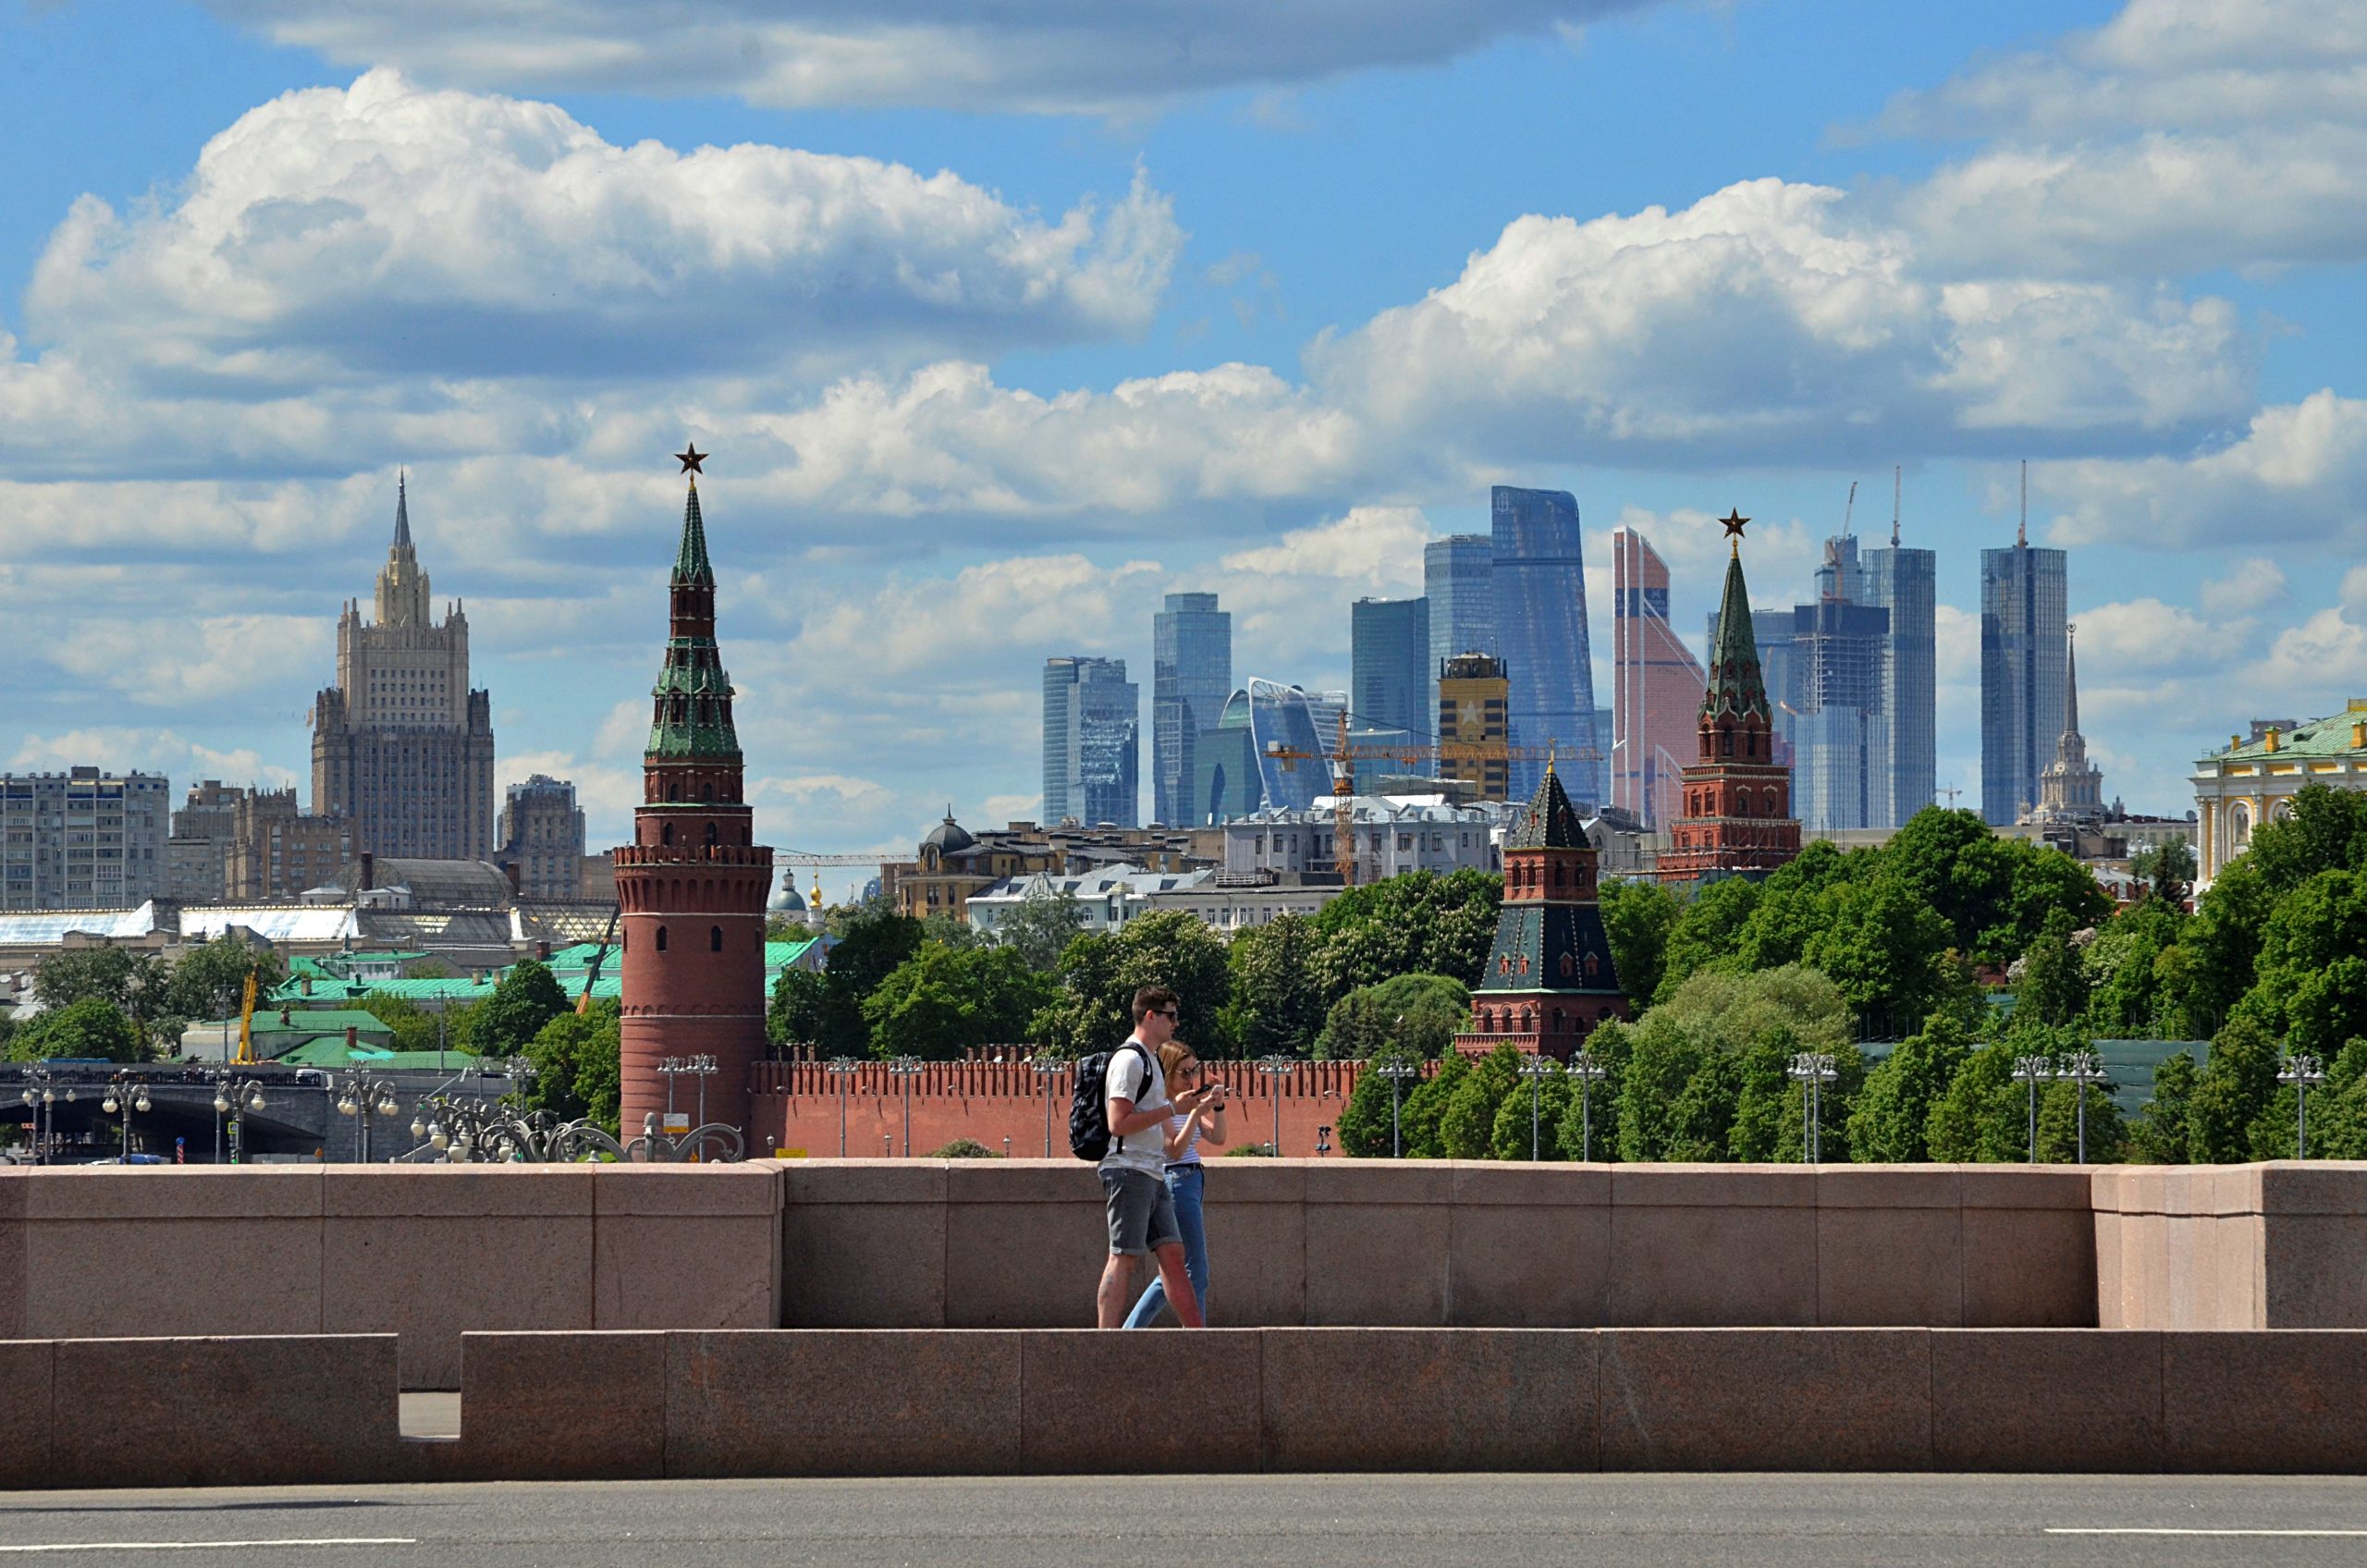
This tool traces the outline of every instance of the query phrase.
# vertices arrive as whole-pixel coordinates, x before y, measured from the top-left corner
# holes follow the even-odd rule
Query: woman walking
[[[1166,1176],[1184,1251],[1187,1274],[1205,1317],[1209,1272],[1202,1204],[1204,1171],[1198,1150],[1202,1144],[1220,1148],[1227,1142],[1224,1085],[1217,1084],[1189,1111],[1170,1118],[1165,1141]],[[1201,1062],[1190,1047],[1180,1041],[1171,1041],[1159,1048],[1159,1066],[1172,1097],[1201,1088],[1205,1080]],[[1156,1274],[1123,1322],[1126,1329],[1147,1328],[1168,1304],[1164,1281]]]

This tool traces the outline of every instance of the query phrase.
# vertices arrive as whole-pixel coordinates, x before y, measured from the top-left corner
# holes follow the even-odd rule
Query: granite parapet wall
[[[457,1389],[462,1330],[772,1327],[779,1320],[780,1178],[771,1165],[726,1166],[323,1166],[0,1169],[0,1338],[80,1340],[108,1336],[392,1335],[403,1388]]]
[[[2098,1321],[2108,1328],[2218,1329],[2300,1328],[2367,1328],[2367,1165],[2278,1161],[2230,1167],[2112,1167],[2094,1172],[2092,1199],[2097,1247]]]
[[[1859,1329],[1232,1329],[1160,1338],[1060,1329],[562,1331],[465,1335],[459,1438],[418,1440],[399,1436],[393,1336],[0,1341],[13,1418],[0,1428],[0,1488],[415,1481],[1107,1474],[1109,1429],[1129,1431],[1136,1467],[1159,1474],[1718,1471],[2367,1474],[2367,1332]],[[1130,1379],[1149,1343],[1170,1377]],[[1173,1420],[1177,1384],[1193,1389],[1191,1419]]]
[[[2097,1322],[2095,1243],[2088,1170],[2074,1168],[1626,1166],[1260,1159],[1210,1161],[1206,1187],[1213,1321],[1223,1326],[1736,1326],[2085,1327]],[[838,1328],[1089,1328],[1106,1240],[1097,1174],[1076,1161],[870,1161],[784,1163],[782,1325]]]

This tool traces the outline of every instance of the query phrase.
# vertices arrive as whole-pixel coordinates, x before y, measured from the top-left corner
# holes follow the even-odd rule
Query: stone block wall
[[[1212,1160],[1205,1190],[1211,1259],[1210,1317],[1219,1326],[1759,1326],[2079,1327],[2096,1322],[2096,1240],[2085,1170],[1995,1167],[1534,1166],[1496,1162]],[[879,1161],[784,1163],[784,1327],[1090,1328],[1094,1290],[1107,1245],[1096,1172],[1076,1161]]]
[[[2214,1329],[2367,1327],[2367,1166],[2280,1161],[2240,1167],[2100,1168],[2093,1180],[2099,1322],[2109,1328]]]

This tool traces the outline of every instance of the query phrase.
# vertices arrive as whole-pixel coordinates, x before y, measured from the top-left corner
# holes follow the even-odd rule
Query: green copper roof
[[[1532,801],[1504,846],[1510,850],[1589,848],[1582,825],[1552,766],[1549,765]]]
[[[2357,753],[2352,744],[2352,726],[2367,721],[2367,699],[2353,699],[2345,712],[2307,722],[2279,734],[2277,751],[2269,753],[2264,738],[2212,753],[2215,759],[2249,761],[2306,757],[2349,756]]]
[[[644,753],[651,760],[705,760],[736,762],[742,757],[731,711],[731,686],[713,634],[715,579],[705,543],[694,480],[688,491],[681,539],[670,581],[673,616],[664,664],[654,692],[653,725]]]
[[[675,583],[699,583],[713,585],[715,579],[705,539],[702,516],[695,484],[693,479],[688,490],[681,539],[672,576]]]
[[[1730,711],[1739,717],[1769,717],[1769,706],[1751,620],[1747,589],[1737,550],[1731,557],[1725,582],[1702,711],[1705,717]]]

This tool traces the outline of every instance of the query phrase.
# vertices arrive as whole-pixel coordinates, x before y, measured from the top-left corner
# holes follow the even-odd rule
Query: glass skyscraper
[[[1428,741],[1432,727],[1432,686],[1437,672],[1430,661],[1430,606],[1429,599],[1386,600],[1362,598],[1352,605],[1352,671],[1350,704],[1351,726],[1398,730],[1417,741]],[[1394,771],[1421,771],[1411,767]]]
[[[1817,578],[1818,600],[1791,612],[1792,647],[1786,682],[1793,753],[1793,814],[1810,831],[1890,827],[1891,753],[1889,717],[1883,704],[1889,623],[1887,611],[1858,601],[1862,581],[1855,536],[1828,537]]]
[[[1204,593],[1167,594],[1162,610],[1154,616],[1153,767],[1154,814],[1158,821],[1171,826],[1196,824],[1193,785],[1197,739],[1217,727],[1232,690],[1231,615],[1218,608],[1218,594]]]
[[[1492,576],[1493,540],[1486,534],[1455,534],[1429,542],[1424,548],[1424,596],[1429,604],[1429,704],[1435,711],[1441,671],[1446,660],[1464,653],[1495,654]]]
[[[1140,689],[1127,680],[1124,660],[1085,656],[1048,658],[1043,678],[1044,817],[1052,826],[1072,817],[1085,825],[1138,826]]]
[[[1886,826],[1901,826],[1936,799],[1936,753],[1935,555],[1932,550],[1901,548],[1895,531],[1891,546],[1863,553],[1861,600],[1886,611],[1889,618],[1883,671],[1883,704],[1890,727],[1890,815]]]
[[[1682,771],[1696,755],[1699,712],[1706,684],[1706,672],[1669,624],[1669,575],[1665,563],[1640,533],[1622,527],[1612,534],[1614,582],[1614,702],[1612,735],[1611,803],[1655,828],[1683,815]]]
[[[1507,665],[1511,744],[1541,754],[1511,763],[1512,799],[1532,797],[1543,772],[1547,748],[1558,748],[1564,759],[1558,771],[1575,793],[1598,805],[1606,796],[1608,759],[1598,737],[1586,607],[1579,511],[1569,493],[1496,486],[1491,489],[1491,579],[1496,653]]]
[[[1991,825],[2008,825],[2039,800],[2038,779],[2065,728],[2067,643],[2067,558],[2060,549],[2033,548],[2021,537],[2013,547],[1981,551],[1982,817]]]
[[[1220,726],[1229,731],[1248,730],[1248,760],[1254,761],[1258,774],[1257,796],[1247,810],[1268,807],[1308,808],[1317,797],[1331,793],[1330,766],[1324,755],[1338,736],[1327,733],[1320,741],[1316,706],[1303,689],[1253,677],[1228,700]],[[1276,757],[1268,748],[1276,746],[1303,755],[1291,758]]]

